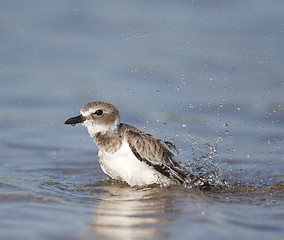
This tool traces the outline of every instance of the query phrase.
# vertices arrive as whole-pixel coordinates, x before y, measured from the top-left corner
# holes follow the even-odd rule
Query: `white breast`
[[[105,152],[100,148],[99,154],[99,158],[102,170],[110,177],[114,179],[125,181],[131,186],[138,186],[154,184],[155,183],[164,185],[168,185],[170,182],[170,180],[146,164],[137,159],[131,150],[127,142],[123,141],[121,148],[116,152],[112,154]]]

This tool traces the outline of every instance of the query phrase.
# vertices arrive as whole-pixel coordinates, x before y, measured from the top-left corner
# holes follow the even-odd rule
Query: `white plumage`
[[[87,128],[90,135],[96,143],[99,149],[98,157],[103,171],[111,178],[127,182],[131,186],[141,186],[153,184],[168,185],[172,183],[184,183],[187,176],[185,172],[176,165],[172,159],[174,154],[170,149],[168,144],[131,126],[126,124],[119,123],[119,112],[113,105],[102,102],[94,102],[86,104],[82,109],[79,116],[68,119],[64,124],[72,124],[81,123]]]

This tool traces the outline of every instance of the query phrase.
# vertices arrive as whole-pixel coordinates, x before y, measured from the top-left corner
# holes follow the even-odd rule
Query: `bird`
[[[171,142],[163,141],[148,133],[143,132],[128,124],[120,123],[120,116],[119,112],[112,104],[99,101],[94,102],[90,102],[83,106],[78,116],[72,117],[66,120],[65,124],[75,125],[80,123],[87,128],[89,134],[94,140],[98,148],[98,159],[102,170],[109,178],[120,181],[125,182],[132,187],[137,186],[148,186],[153,184],[157,184],[161,186],[168,186],[174,184],[184,184],[190,182],[198,182],[202,181],[206,186],[206,182],[197,176],[188,173],[180,167],[180,165],[172,159],[177,155],[174,151],[175,147]]]

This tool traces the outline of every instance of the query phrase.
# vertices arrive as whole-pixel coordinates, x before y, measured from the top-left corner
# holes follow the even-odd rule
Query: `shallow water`
[[[283,239],[284,233],[283,183],[284,161],[284,105],[283,34],[284,18],[282,1],[263,1],[197,1],[173,3],[169,1],[139,2],[125,1],[106,3],[94,1],[11,1],[2,3],[0,11],[1,46],[0,65],[1,86],[0,91],[0,239],[206,239]],[[66,119],[79,113],[80,108],[87,102],[96,100],[107,101],[114,104],[120,111],[122,121],[133,125],[158,137],[174,142],[180,152],[177,159],[193,172],[228,182],[227,186],[220,189],[202,190],[183,186],[135,188],[108,179],[101,170],[97,158],[97,148],[82,126],[70,127],[63,124]]]

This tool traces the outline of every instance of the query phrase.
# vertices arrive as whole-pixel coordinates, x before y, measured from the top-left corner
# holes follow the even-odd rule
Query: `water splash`
[[[188,173],[188,177],[186,181],[186,186],[189,188],[195,187],[202,188],[220,188],[227,187],[228,183],[222,179],[222,171],[219,165],[215,164],[213,160],[217,154],[217,150],[218,142],[222,139],[218,138],[214,146],[208,143],[204,144],[200,144],[191,137],[191,141],[192,147],[191,146],[192,154],[192,158],[185,161],[188,161],[180,166]]]

